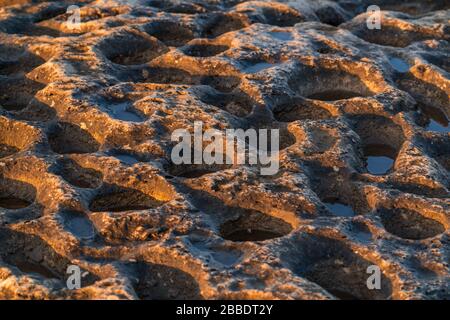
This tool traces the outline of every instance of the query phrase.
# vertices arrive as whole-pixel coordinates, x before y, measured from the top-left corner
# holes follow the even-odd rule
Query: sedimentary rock
[[[448,1],[237,1],[213,0],[179,1],[0,1],[0,298],[11,299],[346,299],[449,299],[450,147],[448,120],[450,113],[449,26],[450,12]],[[213,129],[280,129],[280,171],[274,176],[261,176],[254,166],[173,165],[171,133],[179,128],[191,129],[196,120]],[[368,30],[366,8],[374,3],[382,9],[381,30]],[[79,266],[84,275],[81,289],[69,290],[66,285],[69,265]],[[367,268],[373,264],[381,269],[381,290],[371,290],[366,286]],[[77,28],[69,28],[69,5],[79,6],[81,21]]]

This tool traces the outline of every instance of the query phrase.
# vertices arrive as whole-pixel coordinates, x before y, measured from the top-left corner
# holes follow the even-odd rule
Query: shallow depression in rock
[[[410,65],[404,60],[400,58],[394,57],[390,58],[389,57],[389,62],[393,69],[398,72],[403,73],[405,73],[409,71],[410,67]]]
[[[12,210],[25,208],[31,205],[35,201],[37,192],[36,188],[32,185],[26,182],[5,178],[0,178],[0,208],[8,209],[12,209]]]
[[[275,107],[274,112],[274,116],[277,121],[286,122],[291,122],[299,120],[322,120],[332,118],[332,114],[326,109],[318,106],[309,104],[305,101],[299,98],[294,98],[287,102]]]
[[[291,75],[288,84],[292,91],[301,96],[314,100],[329,101],[327,102],[360,97],[365,97],[372,96],[374,93],[364,81],[369,81],[363,77],[363,73],[356,70],[352,73],[339,69],[331,69],[319,67],[310,67],[302,64],[298,64],[296,71]],[[370,87],[377,88],[371,82]]]
[[[58,254],[43,240],[37,236],[23,233],[4,228],[0,228],[0,239],[3,245],[0,249],[0,257],[7,263],[18,268],[22,272],[29,274],[36,274],[45,278],[51,278],[62,279],[69,261],[65,258]]]
[[[110,104],[106,106],[106,109],[108,113],[109,114],[115,119],[124,121],[129,122],[143,122],[144,118],[131,106],[126,102],[118,104]]]
[[[48,135],[49,142],[52,149],[56,152],[61,154],[82,153],[92,153],[97,151],[99,147],[99,144],[91,134],[77,125],[75,124],[64,122],[62,122],[57,124],[53,127]]]
[[[326,206],[334,215],[338,216],[347,217],[351,217],[355,215],[356,215],[351,206],[335,201],[334,201],[330,199],[330,200],[324,202]]]
[[[224,45],[218,45],[205,43],[202,43],[198,44],[191,44],[183,48],[182,50],[186,55],[196,57],[209,57],[217,55],[227,50],[228,50],[229,47]]]
[[[277,31],[272,32],[268,33],[274,38],[281,41],[290,41],[294,39],[293,35],[289,32]]]
[[[84,213],[75,211],[66,211],[61,213],[61,215],[65,229],[66,229],[79,239],[84,240],[89,240],[95,238],[95,229],[92,223]]]
[[[139,298],[143,300],[160,300],[175,299],[179,300],[194,299],[202,299],[199,286],[196,280],[188,273],[176,268],[164,265],[143,262],[139,262],[132,265],[131,266],[136,274],[138,279],[137,283],[134,286],[136,292]]]
[[[449,133],[450,131],[449,125],[449,121],[447,117],[444,112],[442,112],[439,108],[431,107],[432,106],[421,105],[420,108],[427,118],[427,123],[424,128],[429,131],[441,133]]]
[[[444,232],[446,228],[439,221],[426,217],[418,212],[407,209],[399,208],[394,209],[380,209],[379,212],[383,224],[387,231],[402,238],[416,240],[424,239],[436,236]]]
[[[144,31],[150,35],[155,37],[164,43],[169,46],[181,46],[188,42],[194,38],[194,36],[191,30],[179,23],[174,22],[169,20],[161,20],[159,21],[155,21],[148,24],[143,27]]]
[[[276,238],[284,236],[292,231],[292,225],[279,218],[268,215],[261,212],[250,210],[244,210],[239,218],[225,222],[221,225],[220,230],[222,237],[228,240],[235,241],[262,241]]]
[[[138,190],[122,187],[114,186],[112,187],[107,187],[96,196],[92,201],[90,205],[90,211],[97,212],[107,211],[116,212],[152,209],[161,206],[163,202]]]
[[[57,174],[61,175],[66,181],[75,186],[81,188],[96,188],[101,185],[103,176],[101,172],[91,168],[84,167],[74,160],[70,158],[63,158],[58,161],[56,169]]]
[[[392,285],[389,279],[382,272],[381,277],[381,290],[370,290],[367,285],[367,268],[375,263],[367,260],[355,252],[348,246],[339,240],[317,235],[307,234],[300,234],[290,246],[286,253],[282,255],[283,259],[294,273],[311,281],[316,283],[338,298],[343,300],[352,299],[390,299],[392,292]]]

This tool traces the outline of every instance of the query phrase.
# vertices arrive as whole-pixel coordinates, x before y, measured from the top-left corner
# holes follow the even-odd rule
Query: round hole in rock
[[[295,25],[295,24],[303,21],[304,19],[297,11],[287,6],[282,6],[278,4],[279,7],[269,7],[269,6],[262,8],[262,16],[255,16],[256,20],[259,22],[281,27],[286,27]]]
[[[308,134],[310,138],[313,145],[309,148],[306,148],[305,153],[308,154],[319,153],[323,153],[330,149],[334,145],[336,141],[336,137],[332,136],[329,131],[318,127],[310,127]]]
[[[309,99],[318,100],[328,102],[349,99],[361,96],[360,93],[342,89],[340,90],[326,90],[312,94],[308,96]]]
[[[192,3],[175,3],[164,9],[166,12],[184,14],[189,14],[204,13],[206,10],[198,4]]]
[[[165,84],[169,84],[176,85],[174,84],[187,85],[193,85],[198,84],[199,80],[192,75],[188,72],[184,70],[173,68],[161,68],[157,67],[148,69],[149,75],[146,79],[146,82],[155,83]]]
[[[108,211],[115,212],[145,210],[160,207],[163,203],[163,202],[138,190],[115,186],[107,187],[94,198],[90,204],[90,210],[94,212],[101,212]]]
[[[208,19],[203,29],[202,36],[209,38],[214,38],[228,32],[238,30],[243,28],[249,25],[245,21],[243,16],[236,14],[214,13],[216,14],[208,14],[208,16],[203,16]]]
[[[14,154],[23,150],[30,148],[39,138],[40,133],[38,129],[23,122],[15,121],[5,117],[0,117],[0,158],[6,157]]]
[[[153,36],[167,45],[176,47],[181,46],[193,39],[194,37],[193,33],[187,28],[175,22],[167,20],[163,20],[159,21],[155,21],[150,23],[144,27],[144,31],[149,34]]]
[[[124,103],[112,104],[110,103],[105,106],[106,111],[112,118],[128,122],[134,122],[139,123],[144,121],[145,120],[141,113],[136,110],[131,104],[127,102],[122,102]]]
[[[330,199],[326,199],[323,201],[326,206],[330,212],[332,212],[335,216],[348,217],[352,217],[356,215],[356,214],[352,208],[352,207],[339,201],[338,199],[328,198]]]
[[[7,263],[16,267],[24,273],[32,273],[37,274],[45,278],[50,278],[63,279],[67,265],[71,262],[57,253],[43,240],[37,236],[16,231],[5,228],[0,228],[0,241],[2,245],[0,248],[0,257]]]
[[[386,117],[370,114],[362,114],[356,115],[350,117],[353,129],[360,137],[363,145],[363,149],[367,146],[382,146],[380,153],[385,155],[390,158],[395,159],[405,140],[405,138],[402,127]]]
[[[124,32],[122,33],[116,33],[109,38],[103,39],[99,46],[100,49],[105,56],[111,61],[117,64],[128,65],[137,65],[146,63],[169,50],[160,42],[154,38],[150,37],[146,34],[140,34],[133,32]],[[120,42],[120,46],[116,44]]]
[[[200,44],[192,44],[185,47],[182,50],[186,55],[196,57],[209,57],[217,55],[227,50],[228,50],[229,47],[224,45],[219,45],[204,43],[205,44],[198,43]]]
[[[283,104],[276,107],[274,111],[274,116],[277,121],[284,122],[291,122],[299,120],[322,120],[332,118],[332,115],[327,109],[317,106],[310,105],[300,99],[293,99],[293,100]]]
[[[181,164],[179,165],[171,164],[169,168],[168,167],[168,172],[173,176],[181,177],[190,179],[194,178],[198,178],[208,174],[228,169],[232,167],[232,165],[227,164],[213,164],[209,165],[203,164]],[[223,155],[222,158],[225,163],[225,155]]]
[[[225,239],[233,241],[262,241],[281,237],[289,234],[292,230],[292,225],[281,219],[255,210],[243,210],[242,214],[237,219],[228,221],[222,224],[220,228],[221,236]]]
[[[410,67],[410,65],[404,60],[400,58],[395,57],[391,57],[390,59],[389,57],[389,62],[393,69],[398,72],[403,73],[405,73],[409,71]]]
[[[65,122],[61,122],[54,126],[48,136],[49,143],[53,151],[60,154],[85,153],[92,153],[97,151],[100,145],[90,133],[82,129],[78,126],[74,124]]]
[[[17,73],[25,72],[26,73],[31,71],[46,62],[38,56],[33,54],[25,49],[19,46],[8,44],[0,44],[0,75],[11,75]]]
[[[353,74],[339,69],[330,69],[318,67],[311,67],[303,65],[299,65],[298,71],[293,73],[288,83],[290,89],[300,96],[315,100],[325,101],[328,102],[357,97],[366,97],[371,96],[374,94],[365,83],[357,74]]]
[[[367,226],[367,225],[361,222],[356,221],[352,221],[350,225],[350,229],[352,234],[356,239],[356,240],[364,243],[368,243],[371,242],[372,238],[372,234],[370,230]]]
[[[65,211],[60,214],[62,218],[64,227],[66,229],[76,237],[82,240],[90,240],[94,238],[96,233],[95,228],[91,221],[89,219],[84,213],[75,211]]]
[[[226,76],[212,75],[210,76],[203,76],[201,80],[201,84],[206,85],[208,85],[217,90],[221,92],[230,92],[234,89],[239,85],[241,81],[238,77],[234,76]]]
[[[68,182],[73,185],[77,187],[84,188],[96,188],[101,185],[103,176],[102,173],[94,169],[88,168],[83,167],[73,160],[69,158],[64,158],[58,162],[59,168],[58,166],[57,173],[60,175]]]
[[[315,9],[315,13],[321,22],[327,24],[334,26],[337,26],[344,22],[345,22],[346,18],[344,14],[342,14],[336,7],[329,5],[326,6],[322,6],[316,10]]]
[[[390,298],[392,293],[392,286],[390,281],[382,272],[381,277],[381,290],[370,290],[367,285],[367,280],[369,276],[367,272],[367,268],[374,264],[353,251],[349,246],[339,240],[317,235],[308,234],[302,233],[288,247],[281,257],[288,265],[291,270],[297,275],[316,283],[323,288],[336,297],[340,299],[382,300]]]
[[[366,158],[367,165],[367,169],[371,174],[376,175],[383,175],[387,173],[392,170],[395,161],[396,155],[396,151],[392,148],[388,146],[382,145],[366,145],[364,148],[364,154]]]
[[[24,109],[28,106],[30,102],[34,101],[35,95],[39,91],[45,87],[45,85],[41,83],[31,80],[27,78],[22,75],[14,75],[16,76],[4,77],[0,76],[0,106],[9,111],[18,111]]]
[[[272,31],[274,32],[269,32],[270,36],[278,40],[283,41],[291,41],[295,38],[293,36],[290,32],[278,31]]]
[[[422,104],[419,107],[424,114],[427,119],[427,122],[425,126],[425,130],[441,133],[450,133],[449,125],[449,121],[447,117],[443,111],[439,108],[434,107]]]
[[[252,99],[245,94],[240,92],[236,93],[223,93],[213,89],[209,87],[196,87],[196,93],[201,101],[207,104],[213,105],[230,113],[236,116],[240,117],[244,117],[251,113],[252,110],[255,103]]]
[[[402,208],[388,209],[384,208],[379,210],[380,217],[385,228],[388,232],[397,236],[405,239],[418,240],[425,239],[436,236],[444,232],[445,232],[445,226],[438,221],[424,216],[418,212]]]
[[[12,209],[12,210],[25,208],[31,205],[35,200],[37,191],[36,191],[35,187],[28,183],[22,181],[5,178],[0,178],[0,208],[8,209]]]
[[[134,287],[138,297],[142,300],[165,300],[169,299],[184,300],[202,299],[199,286],[196,280],[188,273],[176,268],[164,265],[141,262],[137,262],[132,267],[136,272],[138,280]]]
[[[285,123],[281,123],[271,126],[264,125],[260,127],[250,128],[260,132],[259,130],[266,130],[267,138],[265,145],[259,134],[257,136],[258,145],[252,141],[246,138],[245,143],[246,151],[251,147],[256,148],[260,152],[267,151],[269,156],[272,151],[276,152],[284,150],[292,146],[297,143],[297,138]],[[272,147],[272,142],[278,142],[278,146],[274,145]],[[274,133],[278,135],[278,139],[276,139],[276,135],[273,135]]]
[[[382,29],[368,29],[364,22],[364,26],[359,23],[355,25],[356,22],[351,21],[345,24],[345,28],[349,29],[352,33],[368,42],[374,43],[380,45],[386,46],[399,47],[403,48],[409,46],[411,43],[428,39],[433,38],[433,35],[424,33],[418,30],[402,30],[399,25],[390,25],[383,23]]]

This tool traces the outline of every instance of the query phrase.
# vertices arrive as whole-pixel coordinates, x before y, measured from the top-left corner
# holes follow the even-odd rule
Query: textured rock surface
[[[358,298],[363,299],[449,299],[450,138],[448,129],[450,85],[449,1],[396,1],[392,0],[328,1],[234,1],[206,0],[184,1],[48,1],[0,0],[0,297],[27,299],[171,299],[175,298],[308,299]],[[280,128],[282,144],[281,169],[276,176],[260,176],[255,168],[244,166],[227,167],[175,166],[170,162],[171,132],[178,128],[191,128],[198,119],[211,128]],[[66,267],[74,263],[89,273],[79,290],[66,290]],[[373,175],[367,170],[370,156],[385,156],[395,160],[386,175]],[[381,30],[367,30],[365,8],[376,3],[384,10]],[[381,290],[367,290],[367,266],[378,265],[383,273]],[[76,30],[67,29],[67,7],[72,4],[81,6],[81,27]],[[352,207],[345,216],[326,203],[338,203]]]

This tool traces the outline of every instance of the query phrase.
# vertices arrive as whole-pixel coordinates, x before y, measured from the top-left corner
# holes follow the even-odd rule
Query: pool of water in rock
[[[422,106],[421,109],[427,117],[428,118],[428,122],[425,127],[426,130],[435,132],[444,133],[448,133],[450,132],[449,127],[449,121],[445,114],[440,110],[440,109],[429,106]]]
[[[270,35],[274,38],[278,40],[285,41],[290,41],[294,39],[291,33],[290,32],[276,31],[274,32],[270,32]]]
[[[352,208],[348,205],[330,200],[329,202],[325,202],[326,207],[336,216],[349,217],[355,216],[355,213]]]
[[[133,111],[130,107],[128,103],[119,103],[121,104],[117,104],[109,106],[108,107],[108,113],[115,119],[124,121],[129,122],[143,122],[144,120],[143,118]]]
[[[387,146],[381,145],[369,145],[364,148],[364,154],[366,158],[367,168],[368,172],[374,175],[383,175],[388,173],[393,167],[395,160],[395,151],[391,148]]]
[[[397,72],[404,73],[408,72],[410,68],[410,66],[404,59],[394,57],[389,59],[389,62],[393,69],[397,71]]]

